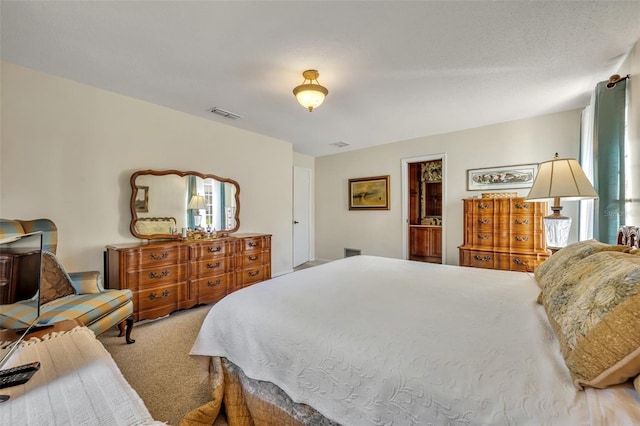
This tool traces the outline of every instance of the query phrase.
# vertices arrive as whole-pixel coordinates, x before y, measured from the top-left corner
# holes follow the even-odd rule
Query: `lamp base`
[[[555,250],[568,246],[568,242],[572,219],[555,213],[545,217],[543,219],[545,225],[547,248]]]

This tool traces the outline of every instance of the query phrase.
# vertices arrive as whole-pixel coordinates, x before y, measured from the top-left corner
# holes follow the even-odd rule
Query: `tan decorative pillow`
[[[640,393],[640,375],[636,377],[633,382],[635,388],[638,393]]]
[[[640,279],[640,263],[637,256],[624,253],[601,251],[567,265],[560,281],[543,288],[541,298],[551,324],[559,340],[563,356],[576,386],[588,386],[601,388],[623,382],[640,374]]]
[[[74,289],[66,272],[61,267],[54,256],[48,252],[43,252],[42,257],[42,270],[40,294],[41,304],[44,304],[64,296],[71,295],[75,293]]]
[[[613,251],[628,252],[631,247],[619,245],[610,245],[593,239],[582,241],[571,244],[555,253],[538,266],[533,273],[539,285],[543,290],[547,285],[551,285],[561,279],[566,273],[566,268],[578,261],[592,254],[603,251]]]

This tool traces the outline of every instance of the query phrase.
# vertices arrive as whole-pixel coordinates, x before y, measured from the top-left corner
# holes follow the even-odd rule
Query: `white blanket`
[[[579,391],[572,384],[557,342],[543,309],[536,301],[539,290],[532,276],[524,273],[447,266],[368,256],[356,256],[275,278],[229,295],[212,308],[191,351],[191,355],[202,356],[203,369],[207,370],[209,356],[224,356],[240,367],[248,377],[271,382],[283,389],[294,401],[309,404],[328,418],[345,425],[625,425],[640,424],[640,400],[631,386],[623,385],[608,389]]]
[[[62,333],[51,333],[40,339],[34,338],[24,341],[5,368],[37,361],[41,362],[41,367],[26,384],[0,390],[0,394],[9,394],[11,399],[0,404],[0,425],[25,426],[46,426],[50,425],[71,426],[96,426],[165,425],[153,420],[148,410],[136,392],[124,378],[111,356],[97,339],[92,331],[85,327],[77,327],[70,331]]]

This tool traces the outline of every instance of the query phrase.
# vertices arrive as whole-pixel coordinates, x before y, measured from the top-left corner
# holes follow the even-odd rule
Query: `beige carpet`
[[[131,337],[137,341],[131,345],[127,345],[123,337],[117,337],[118,331],[116,327],[97,337],[110,353],[127,380],[144,401],[154,419],[165,422],[173,426],[178,425],[180,419],[191,410],[207,402],[211,396],[207,383],[199,383],[199,365],[188,354],[204,319],[212,305],[208,305],[173,313],[168,317],[156,320],[136,323]]]

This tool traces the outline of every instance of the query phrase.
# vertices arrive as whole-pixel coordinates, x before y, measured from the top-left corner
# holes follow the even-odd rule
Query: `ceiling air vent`
[[[340,141],[339,142],[331,143],[328,145],[333,146],[338,148],[342,148],[350,145],[350,144]]]
[[[216,107],[215,107],[210,110],[210,112],[230,119],[239,119],[243,117],[239,115],[223,109]]]

